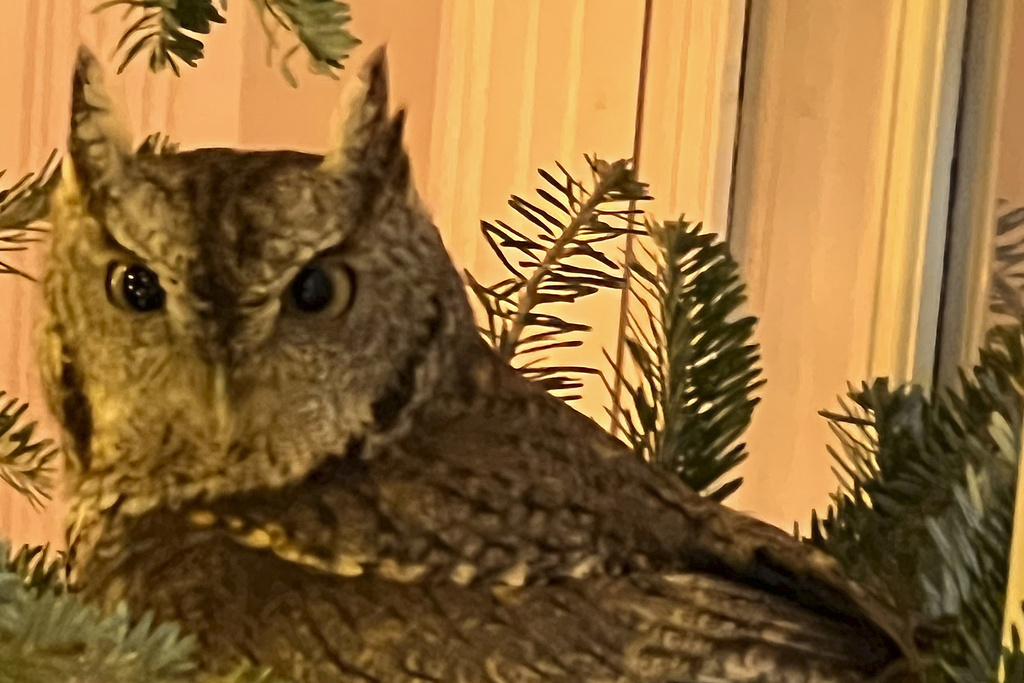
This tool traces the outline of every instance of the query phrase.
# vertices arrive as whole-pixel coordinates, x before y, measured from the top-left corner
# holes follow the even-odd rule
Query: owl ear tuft
[[[409,179],[409,161],[403,142],[405,114],[404,109],[391,118],[389,111],[388,73],[385,47],[381,46],[374,51],[367,61],[358,79],[348,85],[332,120],[332,139],[330,149],[323,162],[323,170],[336,175],[355,175],[379,183],[406,185]]]
[[[127,161],[131,157],[130,135],[115,111],[112,101],[104,86],[101,65],[91,51],[83,46],[79,50],[74,72],[72,89],[70,129],[68,143],[69,155],[79,186],[90,194],[111,186],[122,174]]]

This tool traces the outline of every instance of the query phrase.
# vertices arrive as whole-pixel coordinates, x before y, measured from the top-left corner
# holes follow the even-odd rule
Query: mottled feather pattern
[[[391,115],[384,55],[380,50],[348,90],[331,147],[323,157],[293,152],[249,152],[221,149],[130,153],[115,125],[93,58],[83,51],[74,84],[70,156],[53,210],[54,237],[45,291],[49,314],[40,353],[51,404],[63,423],[76,463],[73,480],[76,586],[87,599],[108,606],[124,599],[137,613],[151,609],[196,634],[204,664],[215,669],[245,656],[301,683],[357,681],[546,681],[669,682],[899,680],[918,658],[908,625],[846,577],[832,559],[777,529],[700,497],[673,477],[635,459],[625,445],[499,360],[478,335],[464,286],[415,190],[402,140],[404,114]],[[130,310],[111,291],[111,273],[141,267],[162,291],[158,310]],[[295,307],[297,281],[311,271],[344,299],[314,312]]]

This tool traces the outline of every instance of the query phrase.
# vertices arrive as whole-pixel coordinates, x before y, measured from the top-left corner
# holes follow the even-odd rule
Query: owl
[[[213,671],[250,659],[300,683],[448,681],[728,682],[909,680],[920,658],[910,626],[846,577],[833,559],[781,531],[703,498],[669,474],[656,471],[596,424],[501,362],[478,334],[463,282],[413,185],[402,134],[404,114],[390,112],[384,49],[379,49],[344,96],[327,154],[210,149],[182,152],[130,147],[90,52],[82,50],[74,73],[68,154],[52,209],[52,247],[44,284],[47,313],[39,351],[48,400],[64,429],[69,458],[75,591],[103,608],[125,600],[132,611],[178,622],[198,639],[201,664]]]

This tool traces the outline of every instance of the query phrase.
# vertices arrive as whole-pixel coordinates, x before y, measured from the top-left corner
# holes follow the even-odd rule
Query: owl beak
[[[223,363],[216,363],[211,368],[209,379],[209,400],[215,427],[216,446],[227,448],[232,443],[234,430],[233,413],[228,388],[228,369]]]

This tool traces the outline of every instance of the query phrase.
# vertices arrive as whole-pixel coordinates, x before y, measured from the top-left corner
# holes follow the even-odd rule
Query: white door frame
[[[959,368],[976,365],[986,331],[986,313],[989,306],[989,286],[994,250],[998,169],[1011,36],[1017,0],[972,0],[966,56],[964,89],[960,106],[956,175],[960,179],[952,206],[949,235],[950,245],[945,276],[939,351],[935,375],[942,386],[955,389]],[[1021,625],[1020,603],[1024,597],[1024,495],[1024,477],[1018,476],[1013,540],[1010,552],[1009,582],[1007,587],[1004,640],[1008,643],[1011,624]]]

